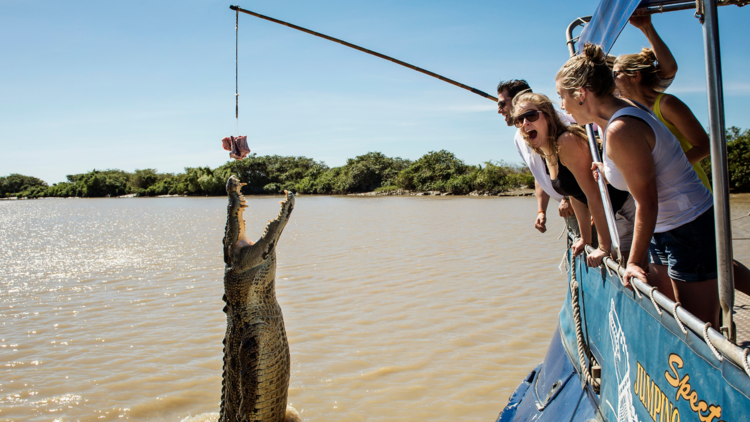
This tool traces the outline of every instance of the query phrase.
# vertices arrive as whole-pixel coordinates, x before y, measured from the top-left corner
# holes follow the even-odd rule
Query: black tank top
[[[554,190],[561,195],[572,197],[587,205],[587,199],[585,194],[580,187],[573,174],[558,160],[558,174],[556,179],[551,179],[551,183]],[[610,184],[606,184],[612,206],[613,212],[616,213],[621,209],[627,199],[629,193],[615,188]],[[546,160],[543,160],[545,165],[545,169],[548,175],[550,175]]]

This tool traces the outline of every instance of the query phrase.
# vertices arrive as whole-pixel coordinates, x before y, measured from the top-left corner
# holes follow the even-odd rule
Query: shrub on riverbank
[[[0,177],[0,197],[13,196],[19,195],[29,197],[36,197],[43,196],[48,187],[47,183],[35,177],[16,174],[11,174],[5,177]]]
[[[730,191],[734,193],[739,193],[750,192],[750,129],[742,130],[735,126],[728,128],[726,133],[727,147],[728,174]],[[701,165],[706,172],[710,181],[712,181],[711,164],[710,157],[701,161]]]
[[[467,194],[473,191],[496,193],[516,188],[533,188],[534,178],[526,167],[490,161],[480,165],[468,165],[447,150],[429,152],[415,161],[386,156],[379,152],[371,152],[348,160],[344,166],[333,168],[307,157],[264,156],[252,155],[241,161],[233,160],[215,169],[207,167],[185,168],[185,172],[179,174],[159,173],[154,169],[136,170],[132,173],[119,170],[93,170],[87,173],[67,176],[67,181],[50,186],[38,178],[16,174],[0,178],[0,196],[39,197],[97,197],[136,194],[140,196],[175,195],[221,196],[226,194],[225,183],[230,174],[236,174],[246,185],[242,191],[248,194],[276,194],[286,190],[309,194],[342,194],[375,191],[382,192],[398,190],[445,192],[455,194]],[[727,145],[730,186],[731,192],[750,192],[750,130],[741,131],[737,126],[727,129]],[[710,176],[710,160],[706,159],[701,164]]]

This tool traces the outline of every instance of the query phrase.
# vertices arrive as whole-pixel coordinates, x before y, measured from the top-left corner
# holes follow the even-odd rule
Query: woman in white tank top
[[[712,196],[696,175],[673,134],[648,110],[614,96],[615,83],[611,72],[605,63],[605,55],[599,46],[585,44],[583,53],[570,59],[557,74],[556,85],[562,101],[562,108],[573,116],[579,124],[595,123],[601,127],[604,141],[603,169],[608,182],[618,189],[630,191],[637,203],[634,237],[624,279],[627,287],[631,277],[637,277],[657,286],[659,290],[681,302],[683,306],[699,318],[716,326],[719,322],[719,305],[716,281],[716,258],[713,219]],[[646,258],[651,260],[650,273],[647,278]]]

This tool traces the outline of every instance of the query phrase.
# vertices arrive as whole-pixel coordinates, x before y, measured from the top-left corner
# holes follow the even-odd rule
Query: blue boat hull
[[[522,421],[655,421],[659,422],[696,421],[713,422],[750,420],[750,379],[743,369],[726,359],[719,359],[711,350],[701,335],[688,330],[684,332],[675,319],[662,309],[661,315],[648,296],[639,298],[633,291],[623,288],[619,279],[600,268],[588,268],[580,256],[574,263],[578,280],[583,335],[587,346],[601,367],[601,387],[598,393],[582,380],[570,290],[560,313],[559,324],[543,363],[533,370],[519,386],[498,418],[497,422]]]

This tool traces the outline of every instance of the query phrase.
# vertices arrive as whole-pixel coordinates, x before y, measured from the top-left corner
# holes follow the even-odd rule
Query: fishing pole
[[[491,100],[497,103],[497,98],[480,90],[474,88],[427,70],[385,55],[327,35],[310,30],[296,25],[263,15],[232,5],[229,9],[240,12],[266,20],[292,28],[324,39],[338,43],[357,50],[392,62],[433,77]]]

